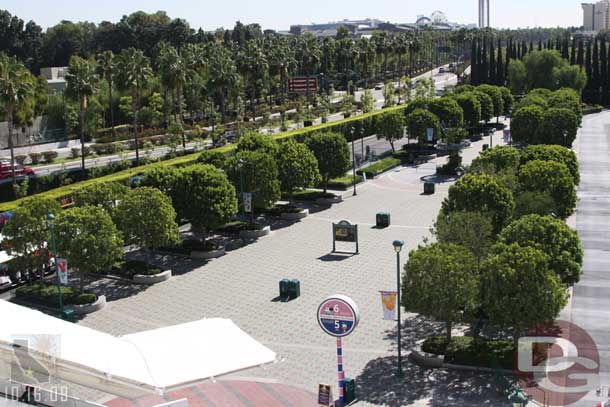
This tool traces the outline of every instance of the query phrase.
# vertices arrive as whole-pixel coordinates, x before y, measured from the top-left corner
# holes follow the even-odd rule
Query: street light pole
[[[401,290],[400,283],[400,252],[405,242],[398,240],[394,240],[393,245],[396,253],[397,289],[397,312],[398,316],[397,331],[397,340],[398,358],[398,362],[397,377],[402,377],[403,375],[402,367],[401,344],[401,313],[400,290]]]
[[[59,273],[59,269],[57,264],[56,247],[55,234],[54,223],[55,217],[51,212],[47,218],[50,230],[53,257],[55,265],[56,276],[56,280],[58,291],[59,309],[60,313],[63,317],[63,301],[61,287],[61,281]],[[43,279],[44,277],[44,271],[43,273]]]
[[[352,154],[352,159],[353,179],[353,196],[357,196],[356,185],[356,172],[355,151],[354,142],[355,133],[355,129],[352,125],[351,130],[351,134]]]
[[[245,221],[245,206],[244,201],[243,180],[243,161],[240,159],[237,160],[237,165],[239,170],[240,178],[240,199],[242,210],[242,217]]]

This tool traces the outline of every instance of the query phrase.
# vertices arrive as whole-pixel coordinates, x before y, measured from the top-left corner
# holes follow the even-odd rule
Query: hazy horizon
[[[212,9],[198,0],[178,0],[171,2],[159,0],[131,0],[128,4],[114,0],[99,2],[83,1],[76,4],[73,0],[44,1],[40,0],[5,0],[0,7],[26,21],[33,20],[45,29],[63,20],[92,22],[98,24],[103,21],[118,22],[122,16],[141,10],[151,13],[160,10],[166,11],[171,18],[182,18],[188,21],[192,28],[212,31],[219,27],[230,28],[239,20],[245,24],[258,22],[264,29],[287,30],[294,24],[322,23],[347,19],[377,18],[383,21],[402,23],[414,22],[419,14],[428,16],[435,10],[442,10],[450,21],[465,24],[477,23],[477,0],[469,0],[470,6],[450,0],[429,0],[422,4],[409,0],[397,5],[395,0],[379,0],[372,2],[361,0],[327,2],[320,0],[312,0],[296,9],[280,0],[229,0]],[[491,26],[498,28],[555,27],[582,26],[581,1],[569,0],[539,0],[535,2],[523,0],[491,0]]]

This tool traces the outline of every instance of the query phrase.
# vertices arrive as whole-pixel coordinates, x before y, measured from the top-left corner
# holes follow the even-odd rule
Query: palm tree
[[[239,76],[235,65],[231,57],[229,52],[226,48],[219,46],[215,46],[210,50],[209,71],[209,87],[218,97],[220,104],[222,119],[224,123],[226,112],[226,105],[227,97],[234,92],[239,85]]]
[[[97,92],[99,80],[95,72],[94,64],[89,61],[77,56],[72,56],[70,62],[66,76],[67,86],[67,92],[78,98],[80,107],[79,114],[79,130],[81,146],[81,168],[85,171],[85,155],[84,146],[85,141],[84,137],[85,125],[85,115],[89,98]]]
[[[116,65],[113,52],[108,49],[99,55],[97,60],[101,75],[107,81],[108,85],[108,95],[110,114],[111,124],[113,136],[116,138],[115,124],[114,120],[113,97],[113,89],[115,73],[116,69]]]
[[[131,91],[133,115],[133,125],[136,156],[136,165],[139,165],[139,150],[138,127],[138,118],[139,114],[141,90],[146,84],[152,75],[152,70],[150,66],[150,59],[144,55],[143,51],[131,47],[123,50],[119,56],[119,71],[120,83]]]
[[[13,119],[17,108],[25,103],[33,96],[34,88],[32,81],[32,76],[22,64],[18,63],[15,57],[8,57],[5,53],[0,53],[0,103],[4,108],[6,119],[8,123],[8,145],[10,149],[11,161],[11,169],[13,188],[16,186],[16,181],[13,140],[12,134],[13,124]]]

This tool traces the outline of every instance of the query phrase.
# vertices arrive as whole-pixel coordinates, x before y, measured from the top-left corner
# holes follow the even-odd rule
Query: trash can
[[[376,214],[376,227],[379,228],[385,228],[390,226],[391,217],[390,213],[384,212],[380,212]]]
[[[431,182],[425,182],[424,185],[424,194],[430,195],[435,193],[435,184]]]
[[[489,149],[489,144],[483,144],[482,149],[482,151],[485,151]]]
[[[300,281],[297,279],[295,279],[289,282],[288,297],[291,299],[295,299],[299,297],[300,295]]]
[[[281,279],[279,283],[279,296],[283,298],[290,296],[289,295],[291,281],[287,279]]]
[[[355,380],[350,378],[346,378],[344,381],[344,396],[345,404],[348,404],[353,402],[356,398],[356,385]]]

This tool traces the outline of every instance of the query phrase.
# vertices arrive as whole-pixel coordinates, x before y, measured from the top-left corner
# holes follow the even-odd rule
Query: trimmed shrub
[[[53,163],[58,156],[58,153],[55,151],[44,151],[41,153],[47,163]]]
[[[40,161],[42,157],[42,155],[41,153],[33,152],[28,154],[33,165],[34,164],[38,164]]]
[[[16,155],[14,158],[16,162],[20,165],[24,165],[26,160],[29,157],[26,155]]]

